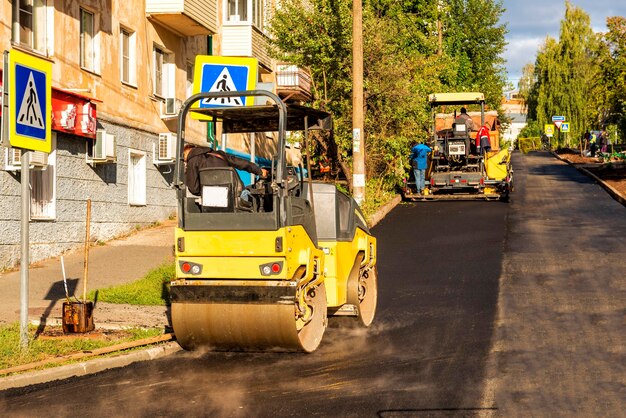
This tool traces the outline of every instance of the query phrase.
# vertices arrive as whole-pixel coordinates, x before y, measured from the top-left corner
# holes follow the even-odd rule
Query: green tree
[[[550,123],[552,115],[563,115],[570,123],[569,143],[576,145],[586,130],[597,126],[599,105],[602,96],[598,60],[599,50],[599,42],[590,25],[589,16],[581,9],[567,1],[565,15],[561,23],[559,40],[548,37],[537,55],[532,75],[524,80],[528,98],[528,118],[537,122],[539,126]],[[564,140],[560,132],[557,136],[559,144]]]
[[[557,100],[554,96],[557,92],[556,86],[559,78],[558,59],[558,42],[553,38],[547,37],[545,41],[537,55],[536,62],[534,68],[534,77],[535,81],[532,85],[528,94],[528,119],[537,122],[540,127],[547,123],[551,123],[551,116],[560,112],[556,107]]]
[[[348,0],[315,0],[310,3],[297,0],[285,0],[273,16],[269,31],[271,38],[271,53],[278,59],[309,69],[311,74],[315,101],[314,105],[330,112],[335,118],[335,135],[331,137],[322,137],[318,138],[322,151],[337,162],[346,176],[350,178],[351,174],[350,163],[347,157],[351,138],[351,116],[352,112],[351,95],[351,72],[352,24],[350,4]]]
[[[597,83],[599,72],[597,56],[598,52],[598,39],[591,27],[589,15],[581,9],[566,1],[565,19],[561,23],[559,46],[559,54],[560,64],[559,69],[560,83],[556,86],[562,86],[558,95],[558,106],[561,114],[565,115],[570,124],[570,137],[577,141],[589,127],[597,126],[598,116],[598,104],[597,100],[599,87]]]
[[[458,90],[483,90],[493,108],[498,108],[504,83],[501,53],[503,49],[505,28],[497,23],[503,10],[499,1],[487,0],[370,0],[365,2],[363,12],[366,164],[369,182],[374,178],[384,188],[400,183],[407,167],[410,141],[427,136],[430,118],[426,97],[430,92]],[[274,57],[310,69],[314,85],[315,105],[330,111],[335,119],[335,134],[333,138],[319,138],[320,150],[338,161],[347,178],[351,178],[352,117],[351,38],[351,0],[284,0],[271,21],[270,37]],[[449,13],[451,4],[467,3],[472,8],[472,16],[458,29],[458,19],[452,19]],[[444,51],[438,55],[438,18],[444,23]],[[466,30],[477,40],[471,43],[462,42]]]
[[[449,0],[445,9],[444,28],[444,41],[446,54],[455,59],[457,70],[457,78],[453,88],[468,91],[482,91],[485,95],[487,104],[494,109],[498,109],[502,96],[503,88],[506,82],[506,75],[504,67],[504,60],[501,54],[506,44],[505,37],[507,30],[505,25],[500,23],[500,18],[504,11],[502,1],[486,0]]]
[[[518,83],[518,90],[520,96],[524,101],[528,109],[528,102],[529,102],[533,86],[536,80],[535,75],[535,66],[530,63],[524,66],[522,70],[522,74],[520,79]]]
[[[607,19],[608,32],[604,34],[602,41],[603,48],[602,49],[600,64],[604,89],[604,99],[601,117],[601,121],[603,125],[608,124],[616,125],[619,130],[622,137],[626,136],[626,17],[611,17]]]

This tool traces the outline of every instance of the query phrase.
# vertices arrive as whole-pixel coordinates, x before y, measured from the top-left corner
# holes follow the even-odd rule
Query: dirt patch
[[[606,183],[616,189],[622,197],[626,197],[626,166],[623,164],[616,164],[607,163],[599,165],[598,167],[585,167],[586,169],[600,178]]]
[[[597,157],[593,157],[581,156],[579,150],[567,149],[560,149],[555,152],[562,158],[575,165],[583,165],[585,169],[592,173],[616,190],[622,197],[626,197],[626,164],[623,160],[613,159],[607,162]]]

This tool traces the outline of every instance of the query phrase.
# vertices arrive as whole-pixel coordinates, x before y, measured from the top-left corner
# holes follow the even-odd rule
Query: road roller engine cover
[[[286,131],[302,131],[306,142],[311,131],[332,129],[332,121],[328,113],[311,108],[285,103],[268,91],[255,90],[242,92],[199,93],[189,98],[183,105],[178,116],[177,154],[174,179],[178,202],[178,223],[175,234],[176,276],[170,287],[173,328],[178,342],[185,349],[207,348],[217,350],[271,350],[312,352],[319,346],[331,316],[342,316],[342,320],[366,327],[374,321],[377,299],[376,240],[370,233],[365,219],[356,202],[333,184],[312,181],[304,173],[310,173],[310,167],[291,167],[286,164],[285,141]],[[183,155],[185,140],[185,119],[190,112],[212,117],[225,134],[264,132],[274,132],[277,137],[277,153],[267,176],[246,187],[233,167],[206,167],[199,170],[201,196],[190,195],[186,188]],[[217,103],[216,98],[258,96],[273,101],[274,105],[228,107],[202,107],[203,103]]]

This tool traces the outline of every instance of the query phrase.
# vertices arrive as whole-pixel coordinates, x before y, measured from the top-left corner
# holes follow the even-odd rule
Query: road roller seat
[[[201,204],[202,212],[233,212],[246,211],[248,212],[252,210],[252,203],[242,198],[241,195],[244,189],[244,185],[236,170],[232,167],[207,167],[199,169],[199,175],[201,190]]]

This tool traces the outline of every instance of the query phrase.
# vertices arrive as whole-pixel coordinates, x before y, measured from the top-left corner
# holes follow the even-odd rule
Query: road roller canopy
[[[429,95],[429,101],[432,107],[443,105],[452,105],[475,104],[480,104],[485,102],[484,94],[477,92],[457,92],[453,93],[434,93]]]
[[[210,116],[217,120],[222,121],[223,133],[232,133],[274,132],[278,130],[279,110],[277,105],[260,105],[255,106],[210,108],[204,109],[192,109],[192,112]],[[322,130],[332,130],[332,116],[327,112],[302,105],[286,104],[287,131]]]

